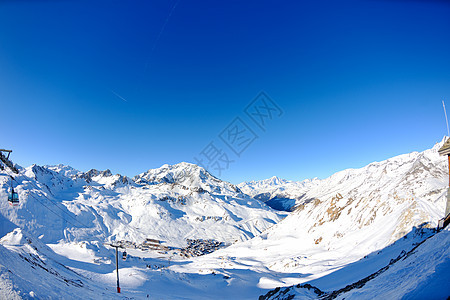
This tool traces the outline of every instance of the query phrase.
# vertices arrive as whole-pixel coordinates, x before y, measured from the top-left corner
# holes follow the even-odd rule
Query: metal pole
[[[448,119],[447,117],[445,105],[444,100],[442,102],[444,110],[444,113],[445,115],[447,128],[448,136],[450,136],[450,132],[448,123]]]
[[[450,155],[448,155],[448,161],[449,175],[449,189],[450,187]]]
[[[120,293],[119,278],[118,260],[118,246],[115,246],[116,254],[116,266],[117,282],[117,293]]]

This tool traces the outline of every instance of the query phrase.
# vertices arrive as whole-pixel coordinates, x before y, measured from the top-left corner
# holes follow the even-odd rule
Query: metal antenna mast
[[[450,137],[450,133],[449,129],[448,120],[447,116],[446,111],[444,100],[442,102],[445,116],[447,128],[447,132],[449,137]]]

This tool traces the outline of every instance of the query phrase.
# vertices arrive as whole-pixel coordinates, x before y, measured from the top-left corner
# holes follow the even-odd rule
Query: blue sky
[[[194,162],[211,142],[233,162],[220,174],[210,166],[214,175],[234,183],[277,176],[293,180],[316,177],[323,178],[346,168],[355,168],[400,154],[427,149],[447,134],[441,101],[446,100],[450,106],[450,3],[443,1],[212,1],[50,1],[0,1],[0,92],[2,129],[0,148],[13,148],[13,160],[23,166],[65,163],[83,171],[109,168],[113,172],[132,176],[167,163]],[[238,156],[218,137],[237,116],[258,137]],[[284,111],[268,118],[263,130],[243,111],[262,90]]]

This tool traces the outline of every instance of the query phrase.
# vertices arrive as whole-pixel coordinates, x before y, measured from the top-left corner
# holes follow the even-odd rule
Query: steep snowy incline
[[[364,259],[358,262],[357,268],[350,266],[312,282],[274,290],[270,291],[259,299],[264,300],[297,299],[391,299],[448,299],[450,292],[450,275],[448,271],[450,264],[450,229],[447,228],[419,244],[409,251],[404,251],[377,270],[373,270],[370,260]],[[341,280],[346,277],[354,277],[352,273],[358,273],[365,269],[372,269],[371,274],[353,282],[340,289],[324,291],[317,287],[318,282]]]
[[[5,200],[0,205],[0,213],[13,223],[47,243],[56,243],[62,239],[68,242],[91,241],[125,240],[141,244],[146,238],[153,238],[165,241],[172,246],[184,246],[187,239],[214,239],[227,244],[251,238],[278,222],[281,216],[262,203],[245,195],[234,185],[219,180],[200,167],[185,162],[172,166],[165,165],[159,169],[151,170],[137,176],[133,179],[106,171],[93,170],[83,173],[67,166],[40,166],[34,165],[21,171],[19,175],[15,176],[14,185],[20,196],[20,206],[10,207]],[[0,198],[6,199],[10,174],[5,171],[0,178]]]
[[[413,251],[392,265],[384,272],[367,283],[360,289],[354,289],[339,296],[338,299],[373,299],[382,297],[392,299],[447,299],[450,295],[450,273],[448,272],[450,265],[450,228],[448,228],[427,240]],[[392,287],[392,283],[395,283],[395,288]]]
[[[16,228],[11,232],[4,236],[0,240],[0,299],[73,299],[77,298],[90,299],[110,299],[116,296],[113,286],[106,286],[103,284],[92,281],[73,270],[63,265],[64,257],[58,255],[45,245],[38,239],[25,234],[20,228]],[[110,264],[105,269],[113,273],[114,266]],[[4,217],[0,216],[0,220]]]

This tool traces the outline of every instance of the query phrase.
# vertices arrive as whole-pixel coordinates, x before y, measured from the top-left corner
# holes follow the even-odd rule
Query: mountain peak
[[[282,184],[287,182],[287,180],[280,178],[276,176],[272,176],[272,177],[268,179],[268,181],[275,185]]]
[[[93,180],[93,178],[98,176],[103,177],[108,177],[112,176],[111,170],[107,169],[103,171],[100,171],[96,169],[92,169],[87,172],[84,173],[80,176],[83,178],[89,183]]]
[[[198,165],[186,162],[181,162],[173,165],[165,164],[159,168],[149,170],[134,177],[134,181],[138,184],[147,184],[151,185],[160,184],[178,184],[184,186],[188,186],[202,189],[209,192],[220,193],[227,191],[233,193],[241,193],[239,188],[232,184],[221,180],[212,175],[206,170]]]

